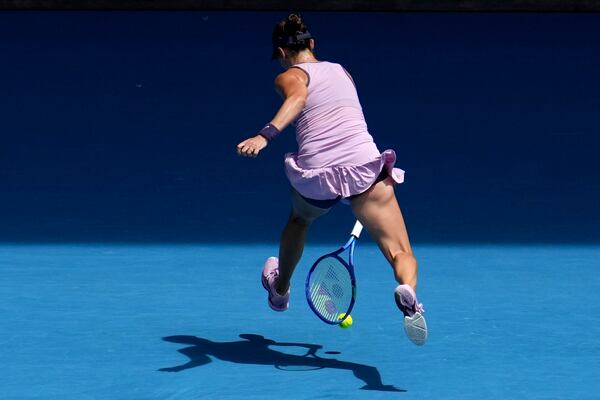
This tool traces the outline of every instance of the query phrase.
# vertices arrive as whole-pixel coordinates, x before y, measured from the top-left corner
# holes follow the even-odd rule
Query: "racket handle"
[[[363,225],[357,220],[355,224],[351,233],[351,236],[353,236],[357,238],[358,239],[360,235],[363,228]]]

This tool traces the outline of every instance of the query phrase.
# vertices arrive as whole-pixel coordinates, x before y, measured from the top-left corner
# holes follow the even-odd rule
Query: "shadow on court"
[[[372,390],[392,392],[405,392],[405,390],[396,388],[392,385],[383,385],[378,369],[372,366],[338,360],[333,358],[323,358],[316,353],[322,346],[317,344],[277,342],[255,334],[239,334],[243,341],[225,342],[214,342],[210,340],[193,336],[170,336],[162,339],[168,342],[191,345],[178,351],[190,359],[187,363],[174,367],[158,369],[164,372],[176,372],[209,364],[212,360],[209,356],[225,361],[241,364],[272,365],[276,368],[284,370],[314,370],[330,368],[351,371],[356,377],[364,382],[363,390]],[[306,348],[306,355],[294,355],[274,350],[269,346],[296,347]],[[336,352],[330,352],[327,354],[336,354]]]

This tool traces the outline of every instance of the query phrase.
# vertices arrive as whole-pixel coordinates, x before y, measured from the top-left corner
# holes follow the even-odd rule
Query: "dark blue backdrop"
[[[253,133],[272,117],[280,101],[271,86],[279,65],[270,62],[270,32],[281,13],[69,12],[0,12],[0,136],[0,241],[276,241],[288,211],[288,187],[282,169],[283,153],[296,148],[292,129],[256,159],[239,159],[233,150],[240,140]],[[397,190],[413,242],[598,242],[600,238],[600,170],[595,159],[600,145],[600,14],[398,14],[306,13],[306,18],[317,41],[317,57],[343,63],[355,77],[369,126],[380,148],[395,148],[399,157],[398,166],[406,170],[406,183]],[[353,225],[348,207],[340,206],[317,224],[310,238],[336,241]]]

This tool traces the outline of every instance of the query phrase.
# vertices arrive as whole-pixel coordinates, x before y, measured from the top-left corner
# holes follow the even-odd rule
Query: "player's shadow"
[[[351,371],[356,377],[365,383],[360,389],[393,392],[405,392],[405,390],[396,388],[392,385],[383,385],[378,369],[372,366],[339,360],[334,358],[324,358],[316,354],[323,347],[317,344],[277,342],[255,334],[240,334],[239,336],[245,340],[228,342],[216,342],[206,339],[193,336],[170,336],[162,339],[168,342],[191,345],[178,351],[190,359],[187,363],[174,367],[158,369],[164,372],[176,372],[209,364],[212,360],[211,357],[221,360],[241,364],[272,365],[278,369],[291,370],[313,370],[329,368]],[[294,355],[275,350],[271,348],[276,346],[283,347],[298,347],[306,349],[306,354],[300,355]]]

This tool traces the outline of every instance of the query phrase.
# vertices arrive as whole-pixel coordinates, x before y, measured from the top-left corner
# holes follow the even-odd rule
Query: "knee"
[[[314,219],[310,219],[302,216],[295,213],[291,213],[288,223],[295,226],[299,228],[306,229],[310,226]]]

